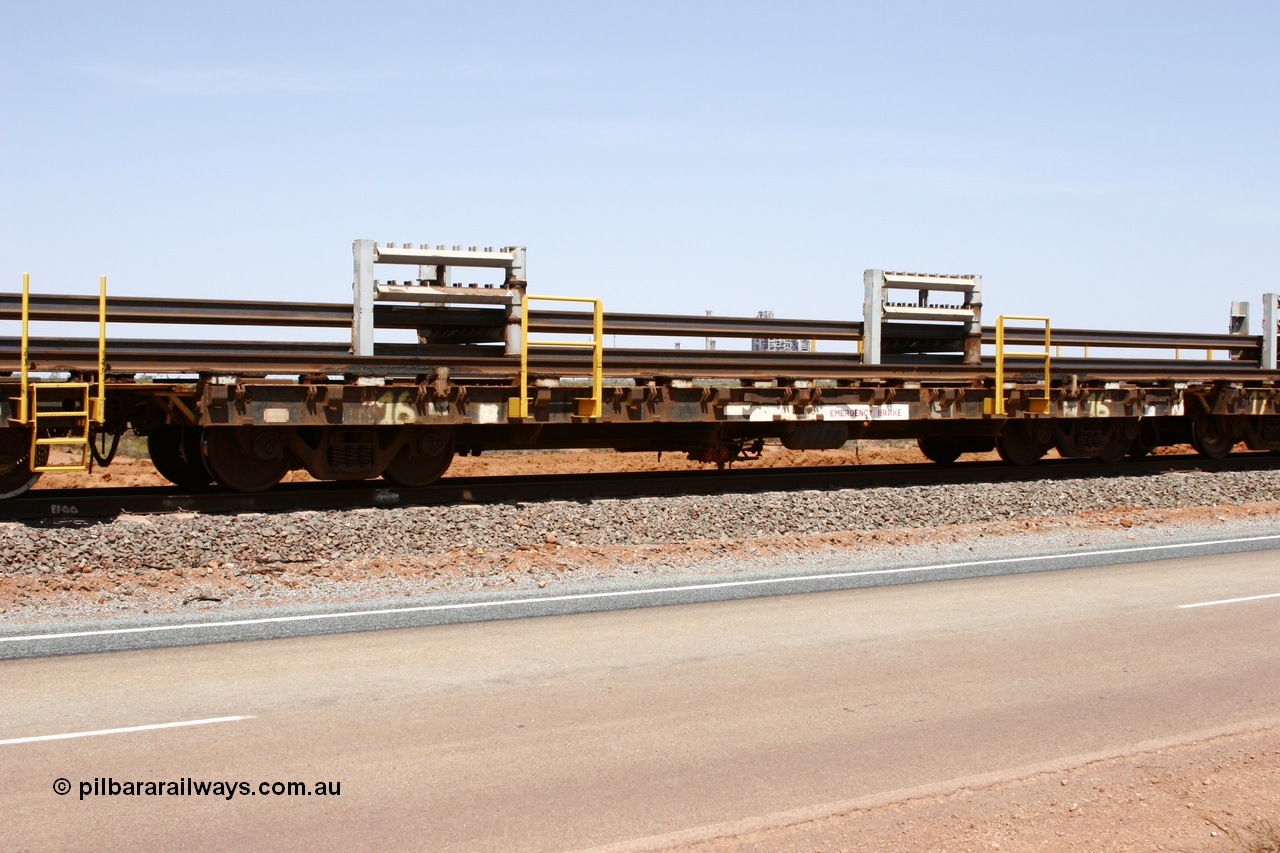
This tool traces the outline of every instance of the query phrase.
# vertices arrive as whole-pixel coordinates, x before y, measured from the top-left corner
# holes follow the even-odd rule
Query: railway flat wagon
[[[1248,334],[1247,305],[1236,304],[1228,331],[1216,335],[1053,328],[1047,317],[1003,316],[984,326],[980,277],[867,270],[863,321],[606,313],[598,300],[529,293],[524,247],[468,248],[355,241],[351,303],[298,303],[107,296],[105,279],[98,297],[33,293],[25,276],[21,292],[0,294],[0,320],[18,331],[0,339],[0,496],[17,496],[46,472],[109,464],[125,431],[143,435],[159,473],[181,487],[220,486],[243,493],[269,489],[294,468],[326,481],[384,478],[405,487],[428,486],[444,473],[455,455],[505,449],[607,448],[679,452],[723,467],[775,440],[792,449],[828,449],[859,438],[913,438],[927,457],[942,464],[994,447],[1009,464],[1031,465],[1049,451],[1116,464],[1164,445],[1189,442],[1204,456],[1219,458],[1241,443],[1255,450],[1280,450],[1280,374],[1277,370],[1277,295],[1264,294],[1261,335]],[[272,340],[271,329],[350,329],[350,342]],[[184,327],[179,336],[119,339],[106,333],[116,323]],[[682,338],[754,341],[752,349],[678,349],[670,342]],[[455,282],[458,273],[475,267],[499,271],[499,281],[483,285]],[[605,347],[615,337],[656,341],[652,347]],[[63,337],[71,323],[95,329],[97,336]],[[242,340],[245,326],[266,330],[266,340]],[[231,338],[209,339],[217,327],[240,327]],[[57,337],[30,334],[47,323],[57,323]]]

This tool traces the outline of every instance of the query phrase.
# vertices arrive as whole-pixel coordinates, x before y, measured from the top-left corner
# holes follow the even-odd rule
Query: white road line
[[[1092,557],[1180,550],[1219,545],[1280,540],[1279,534],[1252,537],[1173,544],[1166,544],[1022,557],[1015,557],[889,569],[842,572],[773,578],[716,582],[678,586],[545,596],[449,604],[431,605],[207,622],[15,636],[0,636],[0,642],[33,642],[63,639],[187,630],[213,630],[225,628],[374,616],[400,615],[418,613],[490,609],[523,605],[616,598],[638,598],[693,591],[779,585],[813,581],[902,574],[915,574],[952,569],[1008,564],[1045,562],[1070,557]]]
[[[1272,593],[1253,596],[1211,601],[1179,605],[1179,609],[1195,608],[1208,606],[1243,602],[1280,597],[1280,593]]]
[[[252,719],[251,716],[232,716],[155,724],[118,728],[27,737],[0,740],[0,746],[38,742],[70,739],[103,735],[127,733],[203,725]]]

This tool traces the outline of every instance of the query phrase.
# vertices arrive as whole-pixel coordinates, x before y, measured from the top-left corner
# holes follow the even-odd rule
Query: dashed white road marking
[[[117,728],[16,738],[0,740],[0,746],[49,741],[115,734],[129,733],[230,722],[252,719],[251,715],[246,716],[230,716]]]
[[[1179,609],[1195,608],[1208,606],[1253,601],[1280,597],[1280,593],[1272,593],[1259,595],[1195,603],[1179,605]]]

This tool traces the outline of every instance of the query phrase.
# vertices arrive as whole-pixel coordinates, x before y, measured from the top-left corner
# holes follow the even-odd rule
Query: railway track
[[[671,471],[592,474],[471,477],[447,477],[426,488],[402,488],[383,480],[281,484],[266,492],[243,495],[214,488],[184,489],[174,486],[117,488],[33,489],[23,496],[0,502],[0,520],[44,525],[99,521],[125,514],[143,515],[188,512],[210,514],[279,513],[303,510],[332,510],[525,501],[542,501],[812,490],[1080,479],[1085,480],[1198,471],[1208,473],[1265,470],[1280,467],[1280,458],[1269,452],[1248,452],[1213,461],[1197,455],[1165,455],[1129,460],[1120,465],[1102,466],[1091,460],[1048,460],[1031,467],[1016,467],[997,462],[965,462],[946,466],[931,463]]]

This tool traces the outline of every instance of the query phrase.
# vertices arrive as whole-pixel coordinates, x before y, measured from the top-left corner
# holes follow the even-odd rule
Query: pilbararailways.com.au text
[[[190,777],[177,780],[132,780],[118,781],[111,777],[98,777],[91,780],[83,780],[78,783],[79,798],[127,796],[142,797],[166,797],[211,796],[231,800],[237,796],[341,796],[341,781],[320,780],[312,784],[300,781],[265,781],[254,783],[247,781],[218,781],[196,780]],[[70,786],[65,779],[58,779],[54,785],[55,792],[62,794],[69,792]]]

